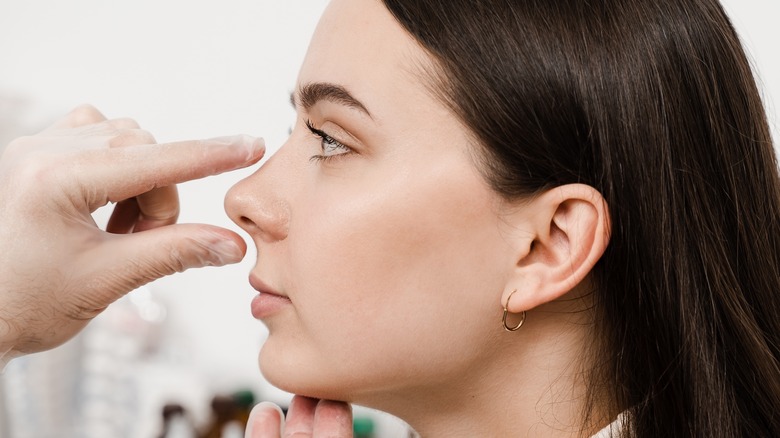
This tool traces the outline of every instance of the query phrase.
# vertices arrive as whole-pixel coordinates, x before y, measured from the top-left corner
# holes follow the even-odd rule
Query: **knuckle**
[[[105,120],[105,118],[99,110],[90,104],[82,104],[71,111],[70,116],[77,126],[92,124]]]
[[[163,244],[163,251],[168,255],[165,257],[157,257],[147,256],[131,261],[131,265],[125,274],[128,283],[135,286],[127,290],[149,283],[158,279],[177,272],[182,272],[186,269],[184,262],[175,250],[170,249],[169,245]]]
[[[167,255],[162,260],[156,259],[150,259],[145,262],[147,269],[151,274],[154,279],[175,273],[181,273],[190,267],[190,263],[187,262],[188,257],[178,246],[168,242],[162,244],[161,250]]]
[[[156,140],[154,136],[148,131],[140,129],[136,129],[136,133],[138,137],[142,142],[141,144],[155,144]]]
[[[63,313],[66,318],[77,321],[87,321],[94,318],[105,310],[108,306],[96,306],[86,302],[75,302],[64,306],[63,307]]]
[[[181,246],[177,248],[173,251],[181,261],[185,269],[192,267],[212,266],[215,263],[211,247],[211,242],[207,239],[192,236],[183,241]]]
[[[6,156],[14,156],[33,149],[35,145],[35,136],[23,136],[14,139],[6,146],[5,151]]]
[[[184,271],[189,267],[185,260],[184,256],[178,251],[172,251],[171,256],[169,260],[169,267],[172,272],[176,272],[180,273]]]
[[[108,122],[118,129],[140,129],[140,126],[137,121],[131,118],[118,118]]]
[[[109,140],[109,146],[112,148],[116,148],[128,146],[155,144],[156,141],[152,134],[147,131],[139,129],[119,129],[115,135]]]
[[[50,188],[48,182],[57,178],[61,169],[61,164],[49,154],[35,151],[25,155],[24,159],[14,168],[14,179],[20,184],[25,187],[46,189]]]
[[[58,306],[62,315],[68,319],[76,321],[84,321],[91,320],[107,308],[112,301],[113,291],[116,286],[116,280],[110,273],[106,276],[97,278],[81,287],[75,282],[62,279],[63,287],[58,292],[57,300],[60,304]]]

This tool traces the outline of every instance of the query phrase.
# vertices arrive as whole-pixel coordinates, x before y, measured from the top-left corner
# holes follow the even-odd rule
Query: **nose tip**
[[[254,238],[259,238],[269,243],[286,239],[288,233],[290,210],[288,204],[268,190],[264,190],[261,183],[256,179],[257,173],[237,183],[229,190],[225,199],[225,209],[230,219],[247,232]]]

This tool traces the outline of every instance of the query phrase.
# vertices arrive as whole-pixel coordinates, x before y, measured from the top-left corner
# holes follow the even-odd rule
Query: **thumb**
[[[282,410],[276,405],[269,402],[263,402],[256,405],[251,411],[245,432],[245,438],[279,438],[284,428],[284,416]]]
[[[89,284],[97,301],[93,304],[106,306],[130,291],[159,278],[192,268],[208,266],[221,266],[241,261],[246,253],[246,244],[240,236],[229,230],[210,225],[196,224],[176,224],[127,235],[108,235],[108,240],[84,254],[79,260],[80,266],[92,266]]]

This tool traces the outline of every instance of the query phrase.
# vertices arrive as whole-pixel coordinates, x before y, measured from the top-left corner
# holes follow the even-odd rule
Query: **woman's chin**
[[[290,393],[319,399],[342,400],[347,399],[343,386],[334,384],[333,376],[329,377],[327,371],[317,366],[317,361],[298,358],[289,350],[277,351],[266,343],[261,350],[259,356],[259,368],[265,380],[275,387]]]

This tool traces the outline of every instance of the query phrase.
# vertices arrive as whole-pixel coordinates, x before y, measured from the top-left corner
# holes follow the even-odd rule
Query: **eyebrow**
[[[363,103],[350,94],[344,87],[333,83],[317,82],[307,83],[299,87],[297,93],[292,93],[290,97],[291,104],[295,107],[297,102],[307,111],[318,102],[324,100],[329,101],[359,110],[364,113],[370,118],[372,118],[371,114]]]

